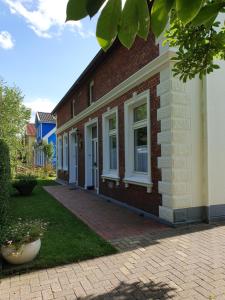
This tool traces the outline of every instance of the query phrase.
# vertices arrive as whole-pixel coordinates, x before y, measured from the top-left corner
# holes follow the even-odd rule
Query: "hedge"
[[[10,195],[10,176],[11,178],[10,164],[9,149],[7,145],[4,141],[4,140],[0,139],[0,230],[1,230],[7,219],[8,204]]]

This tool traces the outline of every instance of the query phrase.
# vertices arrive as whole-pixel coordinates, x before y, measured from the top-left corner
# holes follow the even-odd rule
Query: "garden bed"
[[[49,223],[48,229],[43,238],[41,250],[39,255],[33,262],[24,265],[14,266],[8,264],[2,261],[2,274],[5,275],[24,272],[36,269],[52,267],[93,258],[116,253],[116,249],[110,244],[100,237],[85,224],[59,203],[41,187],[43,186],[56,184],[53,180],[39,180],[38,185],[33,192],[31,196],[27,197],[15,196],[11,197],[10,206],[10,214],[13,219],[22,218],[37,219],[41,219]]]

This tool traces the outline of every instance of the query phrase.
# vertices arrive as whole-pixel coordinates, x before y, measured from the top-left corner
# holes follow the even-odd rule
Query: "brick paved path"
[[[27,274],[4,279],[0,282],[0,300],[25,300],[29,299],[42,300],[52,299],[63,300],[78,299],[82,300],[113,299],[117,300],[152,299],[212,299],[225,299],[225,223],[220,226],[203,224],[184,228],[165,230],[155,230],[139,235],[122,239],[114,239],[113,243],[122,251],[118,254],[46,270],[38,271]]]
[[[135,213],[130,211],[126,208],[107,202],[104,198],[104,200],[94,193],[78,189],[75,190],[71,189],[67,186],[48,186],[44,188],[60,202],[86,223],[100,235],[104,238],[109,240],[143,234],[146,232],[151,232],[168,229],[170,228],[156,222],[139,216]]]

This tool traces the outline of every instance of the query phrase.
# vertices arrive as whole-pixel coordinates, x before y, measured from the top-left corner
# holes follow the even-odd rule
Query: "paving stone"
[[[38,271],[19,276],[13,276],[0,280],[0,300],[74,300],[121,300],[147,299],[204,300],[225,300],[225,224],[220,222],[220,226],[203,224],[182,227],[173,229],[159,226],[154,222],[146,223],[144,219],[121,208],[114,208],[113,204],[106,203],[89,193],[78,191],[83,202],[81,206],[77,201],[73,213],[82,212],[82,219],[91,227],[95,226],[97,232],[107,239],[118,248],[119,253],[117,254],[46,270]],[[65,189],[51,187],[55,194],[67,193]],[[111,225],[102,231],[100,227],[109,223]],[[69,198],[74,200],[74,191],[70,191]],[[58,195],[62,202],[62,195]]]

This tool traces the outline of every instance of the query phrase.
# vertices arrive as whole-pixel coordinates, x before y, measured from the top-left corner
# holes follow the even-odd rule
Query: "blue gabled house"
[[[52,143],[54,147],[54,153],[52,161],[52,165],[56,168],[56,121],[54,116],[50,113],[41,112],[37,112],[35,117],[36,137],[35,158],[35,162],[36,166],[44,166],[45,164],[46,159],[42,148],[43,142],[45,142],[49,144]]]

